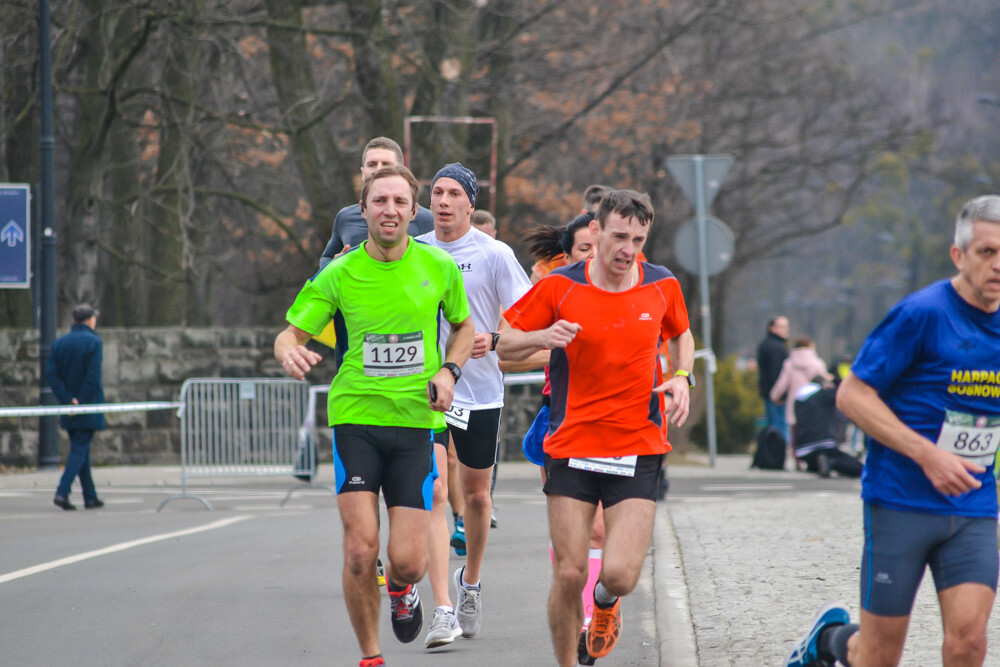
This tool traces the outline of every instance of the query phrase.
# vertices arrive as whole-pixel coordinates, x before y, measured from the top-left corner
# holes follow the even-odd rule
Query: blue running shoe
[[[457,556],[466,556],[467,551],[466,548],[465,532],[464,527],[464,521],[461,516],[454,521],[455,529],[453,534],[451,537],[450,544],[455,550]]]
[[[849,611],[842,602],[828,602],[815,615],[811,629],[807,634],[799,639],[789,655],[786,663],[787,667],[832,667],[837,661],[819,655],[818,643],[820,635],[824,629],[833,626],[846,624],[850,622]]]

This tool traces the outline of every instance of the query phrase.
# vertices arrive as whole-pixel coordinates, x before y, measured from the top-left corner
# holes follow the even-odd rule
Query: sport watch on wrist
[[[452,375],[456,384],[460,378],[462,374],[460,367],[456,364],[452,362],[445,362],[442,366],[442,368],[447,369]]]
[[[675,372],[675,376],[680,376],[685,377],[689,385],[689,389],[693,389],[696,385],[696,381],[695,377],[692,373],[683,370],[679,370]]]
[[[500,334],[496,332],[491,332],[492,340],[490,351],[495,351],[500,338]]]

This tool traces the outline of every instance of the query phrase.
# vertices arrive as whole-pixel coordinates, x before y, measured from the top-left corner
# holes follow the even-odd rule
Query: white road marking
[[[36,574],[63,566],[157,542],[225,527],[252,517],[245,515],[226,519],[202,526],[121,543],[104,548],[71,556],[6,574],[0,576],[0,584]]]
[[[265,511],[277,511],[300,510],[306,510],[315,509],[315,507],[310,505],[297,505],[287,504],[283,506],[266,506],[258,505],[254,506],[248,505],[240,506],[235,504],[232,508],[233,511],[252,511],[256,512]]]
[[[701,489],[707,491],[770,491],[791,490],[795,488],[793,484],[771,484],[767,485],[743,484],[734,484],[732,485],[702,485]]]

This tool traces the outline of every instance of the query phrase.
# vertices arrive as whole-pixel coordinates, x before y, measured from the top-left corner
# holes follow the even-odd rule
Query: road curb
[[[660,641],[660,664],[675,667],[698,667],[697,647],[689,604],[689,598],[678,541],[666,503],[660,501],[657,505],[654,528],[654,594],[657,631]]]

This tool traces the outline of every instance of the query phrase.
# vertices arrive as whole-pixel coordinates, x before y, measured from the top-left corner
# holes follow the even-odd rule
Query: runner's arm
[[[693,335],[689,328],[685,332],[673,338],[667,340],[668,352],[676,370],[682,370],[692,374],[693,371],[695,346]]]
[[[985,469],[949,452],[944,451],[902,422],[878,395],[875,389],[851,373],[843,380],[837,393],[837,407],[851,420],[869,436],[897,452],[912,459],[918,464],[937,490],[947,495],[956,496],[980,487],[981,483],[969,472],[982,473]]]
[[[522,361],[511,361],[499,360],[499,366],[500,370],[505,373],[516,373],[527,372],[545,367],[549,365],[550,353],[549,349],[543,349],[532,354],[526,359]],[[510,330],[510,326],[506,319],[501,316],[497,332],[502,339],[504,332]]]
[[[472,350],[475,333],[475,326],[471,315],[461,322],[457,323],[450,323],[450,331],[445,350],[445,363],[453,363],[461,368],[466,363]],[[431,409],[443,412],[449,410],[454,394],[455,381],[451,372],[442,366],[432,378],[430,382],[434,384],[436,389],[436,400],[430,401]]]
[[[564,348],[571,342],[582,328],[579,324],[560,319],[556,323],[545,329],[530,331],[523,331],[513,327],[506,329],[498,342],[497,351],[499,358],[503,361],[523,362],[533,354],[545,349]]]
[[[297,380],[303,380],[306,373],[322,359],[321,355],[305,347],[305,343],[313,336],[309,333],[290,324],[286,329],[279,333],[274,342],[274,353],[284,372]]]
[[[653,389],[657,392],[665,393],[665,410],[669,416],[669,422],[681,427],[685,422],[690,410],[690,390],[688,378],[679,375],[675,375]],[[689,327],[682,333],[667,340],[668,351],[677,371],[692,372],[694,361],[694,339]]]

